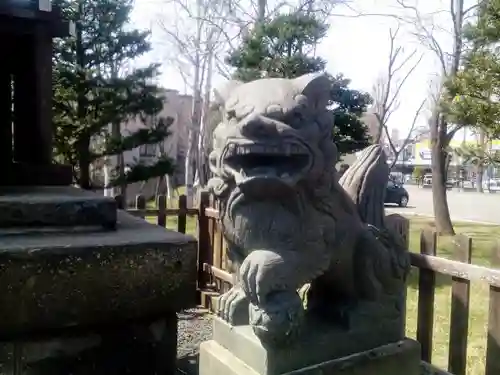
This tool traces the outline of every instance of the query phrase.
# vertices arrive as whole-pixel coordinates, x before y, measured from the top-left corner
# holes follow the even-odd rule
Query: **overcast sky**
[[[388,35],[390,27],[396,27],[393,20],[383,17],[360,17],[356,18],[335,16],[330,21],[331,26],[328,35],[318,48],[318,54],[328,61],[327,70],[332,73],[342,73],[353,81],[351,87],[371,92],[377,79],[387,67],[389,48],[389,40]],[[401,137],[405,135],[412,121],[416,109],[429,92],[430,82],[439,70],[434,55],[420,46],[408,32],[402,29],[397,43],[405,47],[405,53],[409,53],[417,47],[425,56],[418,68],[406,82],[400,98],[401,105],[390,119],[390,126],[399,128]],[[154,53],[147,57],[147,60],[162,60],[165,55],[165,45],[157,42],[161,37],[161,31],[156,25],[159,8],[159,0],[139,0],[136,5],[133,15],[133,26],[139,28],[152,29],[154,38]],[[450,27],[449,14],[445,11],[448,0],[422,0],[417,4],[422,13],[427,13],[442,9],[439,20],[440,25],[445,29]],[[163,74],[161,83],[166,87],[177,89],[182,92],[188,92],[176,67],[165,64],[162,68]],[[358,8],[370,13],[383,13],[388,11],[389,7],[396,2],[392,0],[354,0],[353,4]],[[448,51],[451,46],[449,34],[443,31],[437,36],[444,47]],[[426,114],[419,119],[419,125],[426,125]],[[225,80],[221,77],[216,77],[214,84],[219,85]],[[339,9],[339,13],[346,12]]]

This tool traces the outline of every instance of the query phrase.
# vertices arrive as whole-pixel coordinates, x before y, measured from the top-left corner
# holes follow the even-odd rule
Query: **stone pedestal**
[[[338,374],[355,375],[400,375],[403,370],[406,375],[420,375],[420,345],[415,341],[409,339],[397,340],[388,344],[386,330],[383,323],[379,328],[380,332],[344,332],[330,327],[308,324],[306,333],[293,345],[281,348],[265,348],[253,333],[250,326],[241,326],[233,327],[215,317],[214,321],[213,340],[202,343],[200,350],[200,375],[334,375]]]
[[[3,362],[2,374],[53,375],[113,374],[170,375],[175,374],[177,325],[176,311],[196,305],[196,283],[197,245],[194,238],[156,226],[116,209],[114,200],[69,187],[39,188],[21,188],[0,198],[0,307],[0,339],[4,344],[0,351],[0,362]]]

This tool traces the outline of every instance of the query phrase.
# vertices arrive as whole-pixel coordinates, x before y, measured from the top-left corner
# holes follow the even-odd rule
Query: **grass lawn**
[[[488,299],[488,286],[483,283],[471,283],[471,296],[469,325],[467,375],[480,375],[484,374],[486,348]],[[446,370],[448,366],[448,350],[450,319],[451,288],[450,286],[451,278],[446,276],[438,275],[435,302],[433,355],[432,364]],[[464,234],[473,238],[472,263],[485,266],[491,265],[489,259],[492,247],[496,240],[500,240],[500,226],[488,226],[465,223],[455,223],[456,234]],[[409,283],[407,305],[407,333],[409,337],[415,338],[417,321],[418,271],[413,268]],[[424,218],[411,217],[410,250],[414,252],[419,252],[420,231],[431,225],[431,220]],[[441,236],[438,240],[437,253],[439,257],[452,258],[452,239]],[[187,233],[196,235],[196,219],[192,217],[187,219]],[[167,223],[167,228],[177,230],[177,217],[169,217]],[[156,217],[148,217],[148,221],[156,224]]]
[[[488,286],[484,283],[471,283],[471,294],[468,343],[467,375],[480,375],[484,374],[486,351],[488,300]],[[432,363],[436,366],[447,370],[448,364],[448,349],[449,337],[451,296],[450,277],[438,276],[437,283],[435,301],[433,356]],[[468,223],[455,223],[456,233],[468,235],[472,238],[472,263],[485,266],[490,266],[489,258],[493,244],[500,239],[500,226],[492,226],[476,225]],[[407,303],[407,333],[409,337],[415,338],[416,327],[418,287],[416,270],[413,270],[409,283]],[[416,218],[411,218],[410,251],[419,252],[419,243],[420,231],[431,224],[430,219]],[[442,257],[451,258],[452,254],[452,241],[448,238],[439,238],[437,254]]]

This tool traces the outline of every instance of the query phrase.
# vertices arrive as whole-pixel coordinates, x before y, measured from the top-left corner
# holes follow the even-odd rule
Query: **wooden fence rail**
[[[472,242],[470,238],[461,235],[455,236],[454,243],[453,260],[436,256],[437,237],[435,232],[429,229],[421,231],[420,240],[420,253],[410,253],[411,265],[418,269],[417,329],[416,336],[422,347],[422,360],[432,364],[434,321],[434,310],[437,274],[451,276],[451,300],[448,372],[457,375],[465,375],[467,363],[467,345],[470,304],[470,281],[483,282],[489,285],[488,335],[484,375],[500,375],[500,269],[496,268],[489,268],[471,264]],[[167,208],[167,199],[163,196],[159,196],[154,209],[148,208],[143,197],[137,196],[135,208],[126,210],[131,214],[144,218],[156,217],[157,224],[164,227],[169,216],[175,216],[177,220],[177,232],[186,233],[188,216],[196,222],[196,232],[192,234],[198,238],[198,287],[200,294],[200,303],[208,308],[212,308],[212,298],[229,289],[233,281],[232,277],[227,270],[225,258],[225,245],[218,218],[218,210],[210,206],[210,200],[208,194],[201,194],[197,208],[187,208],[185,196],[179,196],[177,208]],[[409,242],[409,220],[399,215],[388,215],[387,220],[388,227],[402,235],[408,246]],[[500,244],[493,245],[492,258],[492,266],[500,268]],[[120,208],[123,208],[123,201],[119,196],[115,198]]]

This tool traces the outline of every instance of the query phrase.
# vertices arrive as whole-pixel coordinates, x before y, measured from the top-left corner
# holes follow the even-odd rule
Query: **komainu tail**
[[[387,185],[389,178],[389,169],[385,153],[380,145],[372,145],[365,149],[355,163],[344,173],[339,182],[353,201],[362,220],[367,224],[368,233],[364,236],[358,250],[365,253],[365,256],[358,256],[360,260],[367,259],[367,265],[359,265],[365,275],[362,289],[370,295],[378,294],[373,289],[385,290],[391,293],[397,293],[401,287],[400,280],[405,280],[410,268],[409,258],[405,243],[402,237],[385,227],[385,219],[384,204]],[[380,261],[370,262],[373,256]]]
[[[339,180],[340,184],[351,198],[357,207],[358,212],[363,222],[374,226],[381,229],[384,228],[384,216],[385,218],[384,205],[387,184],[389,177],[389,169],[385,152],[380,145],[372,145],[363,150],[358,159],[347,170]]]

